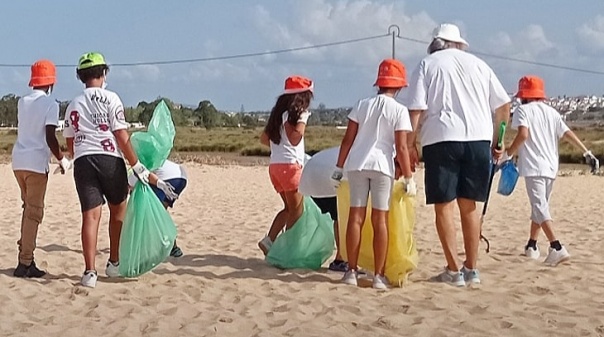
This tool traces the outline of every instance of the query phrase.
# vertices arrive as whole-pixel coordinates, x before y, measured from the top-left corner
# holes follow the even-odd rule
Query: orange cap
[[[313,81],[305,77],[301,76],[294,75],[287,78],[285,82],[284,94],[290,94],[299,93],[307,91],[314,91],[314,85]]]
[[[51,61],[47,60],[40,60],[31,65],[31,75],[29,85],[31,87],[36,87],[47,86],[55,84],[56,80],[56,70],[55,66]]]
[[[544,87],[544,83],[542,79],[536,76],[523,76],[519,81],[518,87],[518,91],[515,96],[522,99],[541,99],[546,98]]]
[[[405,67],[402,62],[395,59],[386,59],[381,62],[379,66],[377,79],[374,85],[379,87],[386,88],[400,88],[408,86],[406,79],[406,72]]]

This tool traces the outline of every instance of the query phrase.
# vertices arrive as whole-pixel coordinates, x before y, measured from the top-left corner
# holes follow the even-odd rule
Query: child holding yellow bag
[[[412,172],[407,147],[406,134],[412,130],[408,111],[406,107],[394,100],[400,90],[407,85],[405,67],[399,60],[388,59],[381,62],[375,86],[379,88],[377,95],[359,101],[348,116],[349,121],[346,133],[342,141],[336,167],[331,177],[335,186],[339,186],[345,170],[350,187],[350,207],[346,233],[346,248],[348,255],[349,269],[342,279],[343,283],[357,286],[358,275],[358,259],[361,241],[361,233],[366,214],[366,209],[370,192],[372,201],[371,220],[373,228],[374,268],[373,289],[387,289],[389,281],[384,276],[388,243],[388,214],[390,201],[395,173],[395,159],[402,170],[404,188],[408,194],[415,195],[416,187],[412,177]]]

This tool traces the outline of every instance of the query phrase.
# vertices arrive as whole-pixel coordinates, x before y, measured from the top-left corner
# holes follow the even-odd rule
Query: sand
[[[81,253],[79,207],[72,176],[50,175],[45,218],[39,230],[36,262],[50,274],[42,280],[13,278],[12,273],[17,261],[17,245],[21,209],[18,188],[9,165],[0,165],[0,176],[4,189],[0,201],[0,336],[361,336],[542,336],[550,333],[560,336],[604,336],[604,268],[600,238],[604,238],[602,198],[604,178],[578,174],[557,179],[552,202],[557,234],[572,256],[569,262],[552,268],[521,256],[529,228],[529,211],[523,180],[509,198],[493,193],[483,232],[491,240],[491,252],[487,255],[482,244],[479,264],[483,284],[459,289],[429,281],[445,264],[433,223],[433,210],[425,205],[421,170],[417,175],[418,187],[416,236],[421,262],[406,287],[380,292],[364,287],[357,288],[338,284],[340,274],[323,269],[318,271],[281,271],[266,264],[256,244],[263,235],[281,205],[269,182],[266,166],[202,166],[191,162],[188,167],[190,183],[171,213],[179,228],[178,242],[185,254],[182,258],[170,258],[151,272],[136,279],[107,279],[104,275],[104,265],[108,256],[107,211],[105,207],[100,232],[97,262],[100,278],[95,290],[77,286],[84,267]],[[543,260],[548,249],[544,237],[539,241]]]

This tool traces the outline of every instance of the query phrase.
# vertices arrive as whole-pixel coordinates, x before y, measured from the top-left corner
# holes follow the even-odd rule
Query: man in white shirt
[[[599,168],[599,161],[567,126],[561,117],[560,113],[542,101],[546,98],[543,80],[536,76],[525,76],[519,80],[519,87],[516,97],[521,99],[522,104],[515,112],[512,121],[512,128],[517,129],[518,133],[507,151],[508,157],[517,154],[519,174],[524,177],[528,196],[531,206],[531,224],[529,238],[524,250],[526,256],[532,259],[540,259],[540,253],[536,242],[541,228],[550,243],[547,257],[544,261],[545,265],[554,266],[570,258],[570,254],[555,236],[553,229],[553,219],[550,213],[549,201],[558,170],[559,162],[559,154],[558,149],[559,139],[564,139],[572,144],[581,151],[588,164],[590,164],[592,173],[596,173]]]
[[[411,76],[406,105],[410,110],[414,133],[409,138],[410,157],[417,164],[416,136],[419,131],[425,168],[426,202],[435,206],[436,225],[447,263],[445,271],[436,277],[437,280],[458,286],[464,286],[466,282],[479,283],[480,279],[476,265],[478,253],[480,232],[480,217],[475,204],[486,200],[491,164],[491,151],[496,160],[503,154],[502,150],[495,147],[499,139],[494,126],[509,119],[510,107],[510,97],[488,65],[477,57],[464,51],[469,44],[461,37],[458,27],[452,24],[443,24],[435,29],[433,41],[428,48],[429,55],[422,60]],[[461,269],[457,257],[456,227],[454,223],[454,211],[455,201],[459,207],[461,217],[466,259]]]
[[[21,222],[21,236],[17,243],[19,247],[19,260],[18,265],[13,274],[17,277],[42,277],[47,273],[37,268],[34,261],[34,254],[39,223],[43,222],[44,202],[48,179],[49,163],[52,153],[60,163],[62,172],[70,168],[71,163],[61,152],[55,133],[59,117],[59,105],[50,95],[56,81],[56,70],[54,64],[47,60],[39,60],[31,66],[31,78],[28,85],[34,89],[31,93],[19,99],[18,104],[18,136],[12,152],[12,168],[20,189],[23,210]]]
[[[77,69],[78,78],[85,86],[84,91],[72,100],[66,110],[64,136],[67,142],[68,148],[74,159],[74,178],[82,213],[82,247],[86,267],[81,280],[83,286],[95,288],[97,279],[95,260],[97,249],[97,239],[102,207],[106,199],[110,212],[109,219],[110,253],[105,274],[110,277],[119,277],[119,245],[122,226],[125,214],[128,191],[127,171],[122,153],[141,182],[148,183],[150,172],[139,161],[131,145],[124,113],[124,108],[120,98],[116,93],[105,89],[106,85],[106,78],[109,68],[102,54],[93,52],[81,55]]]

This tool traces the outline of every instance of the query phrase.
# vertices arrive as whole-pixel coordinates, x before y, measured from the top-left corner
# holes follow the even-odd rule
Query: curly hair
[[[287,122],[292,125],[296,125],[301,113],[307,110],[313,97],[313,93],[310,91],[304,91],[304,92],[292,94],[284,94],[280,95],[271,111],[269,118],[265,127],[264,131],[272,142],[276,144],[280,144],[281,138],[280,130],[283,123],[283,113],[287,111],[288,113],[288,118]]]

